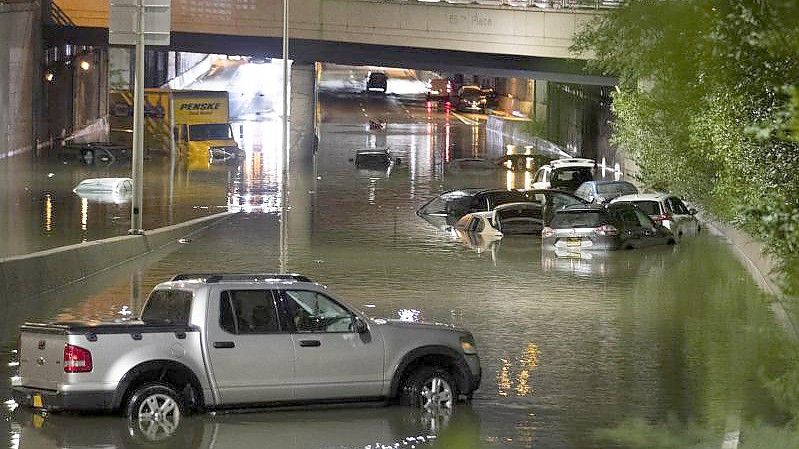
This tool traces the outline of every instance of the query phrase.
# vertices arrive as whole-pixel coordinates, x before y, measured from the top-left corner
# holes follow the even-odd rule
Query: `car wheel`
[[[182,416],[185,412],[185,406],[182,399],[171,386],[161,383],[148,383],[137,388],[130,397],[127,404],[126,414],[129,420],[131,427],[142,438],[152,442],[160,441],[170,438],[177,430]]]
[[[424,366],[413,372],[404,382],[401,394],[401,403],[426,410],[431,411],[452,409],[457,397],[457,387],[452,375],[444,369],[436,366]]]

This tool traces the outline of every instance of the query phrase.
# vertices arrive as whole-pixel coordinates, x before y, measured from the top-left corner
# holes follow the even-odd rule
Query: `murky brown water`
[[[796,345],[785,338],[764,298],[724,241],[705,232],[676,246],[615,253],[586,260],[556,259],[541,250],[540,240],[532,237],[507,237],[493,244],[464,241],[432,227],[413,213],[429,197],[449,188],[478,185],[489,187],[524,181],[523,176],[500,171],[478,174],[447,171],[448,159],[486,152],[482,130],[436,111],[428,113],[423,102],[400,96],[369,96],[323,93],[319,154],[293,162],[290,193],[288,269],[305,273],[372,315],[396,317],[400,309],[417,309],[425,319],[460,324],[474,332],[483,363],[484,380],[471,405],[462,407],[455,417],[432,419],[400,407],[274,412],[192,417],[171,440],[153,446],[132,435],[124,418],[56,415],[43,418],[23,410],[6,412],[9,434],[8,447],[35,448],[64,447],[331,448],[436,447],[459,448],[791,448],[799,446],[793,422],[798,405],[794,379],[799,378]],[[79,289],[6,310],[3,336],[7,349],[13,346],[14,327],[22,321],[61,318],[114,318],[124,305],[136,311],[148,289],[179,271],[266,271],[278,268],[279,224],[274,207],[255,207],[132,274],[113,275]],[[263,204],[277,204],[276,181],[262,182],[280,171],[266,145],[263,153],[242,169],[240,188]],[[356,170],[350,160],[354,149],[372,143],[389,145],[403,161],[388,173]],[[388,117],[386,134],[369,133],[365,126],[366,117]],[[204,182],[221,193],[231,190],[226,178],[207,174]],[[344,81],[350,72],[341,71],[330,76]]]

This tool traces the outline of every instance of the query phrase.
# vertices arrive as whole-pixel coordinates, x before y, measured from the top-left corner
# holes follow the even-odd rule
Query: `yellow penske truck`
[[[206,167],[212,164],[233,161],[245,155],[234,140],[229,118],[229,108],[228,91],[202,91],[155,89],[145,89],[145,133],[144,144],[145,152],[162,152],[168,155],[171,150],[170,140],[173,135],[170,131],[170,126],[174,126],[175,150],[179,158],[185,159],[191,167]],[[111,91],[109,101],[110,143],[128,148],[132,147],[133,121],[133,94],[129,91]]]

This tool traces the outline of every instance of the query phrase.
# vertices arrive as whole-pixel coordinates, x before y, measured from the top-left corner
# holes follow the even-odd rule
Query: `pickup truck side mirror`
[[[353,331],[354,331],[359,334],[367,333],[368,329],[368,328],[365,322],[359,317],[353,317],[352,326]]]

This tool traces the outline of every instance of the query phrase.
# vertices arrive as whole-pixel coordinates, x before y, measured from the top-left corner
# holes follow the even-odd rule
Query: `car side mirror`
[[[353,317],[352,328],[356,333],[361,334],[365,333],[369,330],[365,322],[359,317]]]
[[[690,208],[688,211],[690,215],[694,215],[697,214],[697,210],[694,208]]]

